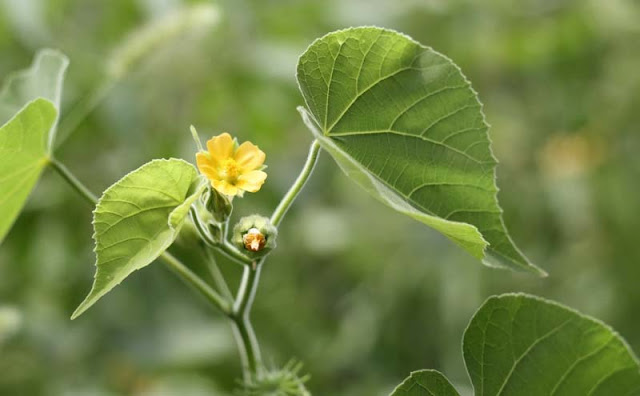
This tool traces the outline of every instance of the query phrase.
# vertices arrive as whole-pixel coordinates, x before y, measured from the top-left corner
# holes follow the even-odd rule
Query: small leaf
[[[4,238],[22,209],[29,195],[36,183],[42,171],[49,161],[46,148],[46,135],[55,121],[57,113],[53,104],[46,99],[36,99],[21,110],[10,120],[0,128],[0,243]]]
[[[47,139],[47,150],[50,154],[55,136],[60,106],[64,75],[69,63],[68,58],[60,52],[52,49],[43,49],[37,53],[31,66],[27,69],[15,73],[6,79],[4,86],[0,90],[0,124],[5,122],[29,102],[39,97],[49,100],[58,112],[55,121],[50,127]]]
[[[459,394],[447,379],[440,372],[433,370],[421,370],[412,373],[405,381],[396,388],[390,396],[459,396]]]
[[[185,161],[177,159],[151,161],[130,173],[106,190],[100,199],[94,212],[94,238],[96,242],[97,269],[93,286],[89,294],[72,315],[72,319],[76,318],[127,277],[133,272],[148,265],[161,255],[173,242],[177,236],[191,205],[203,191],[203,185],[194,167]]]
[[[372,27],[348,29],[332,33],[314,42],[300,58],[297,70],[297,78],[309,112],[301,110],[305,122],[324,149],[328,151],[347,174],[383,203],[428,225],[441,232],[487,265],[544,274],[521,254],[511,240],[504,225],[496,196],[495,173],[496,161],[492,154],[481,104],[467,79],[450,59],[398,32]]]
[[[489,298],[474,316],[465,332],[463,346],[465,362],[477,395],[490,396],[536,396],[540,395],[559,396],[606,396],[619,395],[640,396],[640,365],[623,339],[607,325],[556,303],[531,296],[520,294],[506,294],[501,296]]]

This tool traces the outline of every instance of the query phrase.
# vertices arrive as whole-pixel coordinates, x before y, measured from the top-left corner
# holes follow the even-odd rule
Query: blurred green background
[[[618,330],[637,353],[640,347],[640,2],[631,0],[528,0],[524,1],[418,0],[230,0],[207,4],[217,8],[218,23],[190,27],[175,40],[164,41],[117,84],[56,153],[96,193],[152,158],[175,156],[193,161],[194,147],[187,127],[194,123],[203,136],[229,131],[240,139],[256,142],[267,154],[269,178],[262,190],[239,201],[234,216],[270,212],[301,169],[311,137],[294,108],[303,102],[294,77],[297,58],[314,39],[336,29],[359,25],[377,25],[399,30],[451,57],[470,79],[485,105],[498,166],[499,195],[507,224],[520,248],[551,275],[545,279],[486,268],[439,234],[379,204],[345,177],[327,154],[322,154],[316,172],[283,223],[277,249],[266,264],[252,319],[269,366],[280,366],[295,356],[313,376],[308,385],[315,395],[384,396],[412,370],[427,368],[441,369],[467,396],[471,394],[461,354],[461,336],[469,319],[485,298],[498,292],[523,291],[554,299],[603,320]],[[156,264],[136,273],[83,316],[71,323],[69,316],[89,290],[93,275],[91,208],[52,172],[46,172],[0,251],[0,395],[228,395],[234,388],[241,369],[227,322],[161,265]],[[70,110],[100,84],[114,49],[139,25],[170,16],[193,2],[181,0],[0,0],[0,78],[29,65],[37,48],[57,47],[72,59],[65,86],[63,114]],[[236,283],[241,269],[223,260],[223,271]]]

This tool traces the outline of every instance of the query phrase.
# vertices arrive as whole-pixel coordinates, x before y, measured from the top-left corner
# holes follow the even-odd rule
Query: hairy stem
[[[271,223],[277,227],[290,207],[291,206],[310,176],[317,161],[320,149],[320,145],[317,140],[314,140],[310,146],[308,157],[300,174],[283,198],[271,216]]]

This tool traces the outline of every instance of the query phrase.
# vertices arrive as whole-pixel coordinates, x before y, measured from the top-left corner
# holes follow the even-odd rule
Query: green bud
[[[203,196],[205,208],[212,214],[215,221],[221,223],[227,220],[231,213],[233,208],[232,204],[228,197],[220,193],[212,187],[209,187],[207,192]]]
[[[232,242],[241,250],[249,256],[253,258],[261,257],[267,254],[276,247],[277,229],[273,226],[268,218],[258,215],[252,215],[243,218],[235,225],[232,237]]]

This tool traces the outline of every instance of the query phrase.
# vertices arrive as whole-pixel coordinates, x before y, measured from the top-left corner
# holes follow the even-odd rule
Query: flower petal
[[[241,171],[247,172],[252,171],[261,167],[265,160],[266,154],[262,151],[255,145],[248,141],[241,144],[236,151],[234,157]]]
[[[219,192],[225,195],[231,196],[235,196],[239,193],[239,189],[234,185],[229,183],[225,180],[211,180],[212,187],[216,189]]]
[[[237,181],[236,186],[241,189],[250,192],[257,192],[261,187],[265,181],[267,177],[266,173],[262,171],[252,171],[247,173],[246,173],[239,176]]]
[[[220,135],[216,136],[211,139],[207,141],[207,148],[211,157],[212,162],[213,160],[214,165],[218,166],[225,160],[232,157],[233,154],[234,144],[232,136],[225,132]]]
[[[214,165],[211,160],[209,153],[203,152],[197,152],[196,155],[196,161],[198,168],[202,174],[206,176],[210,180],[214,179],[218,179],[218,174]]]

